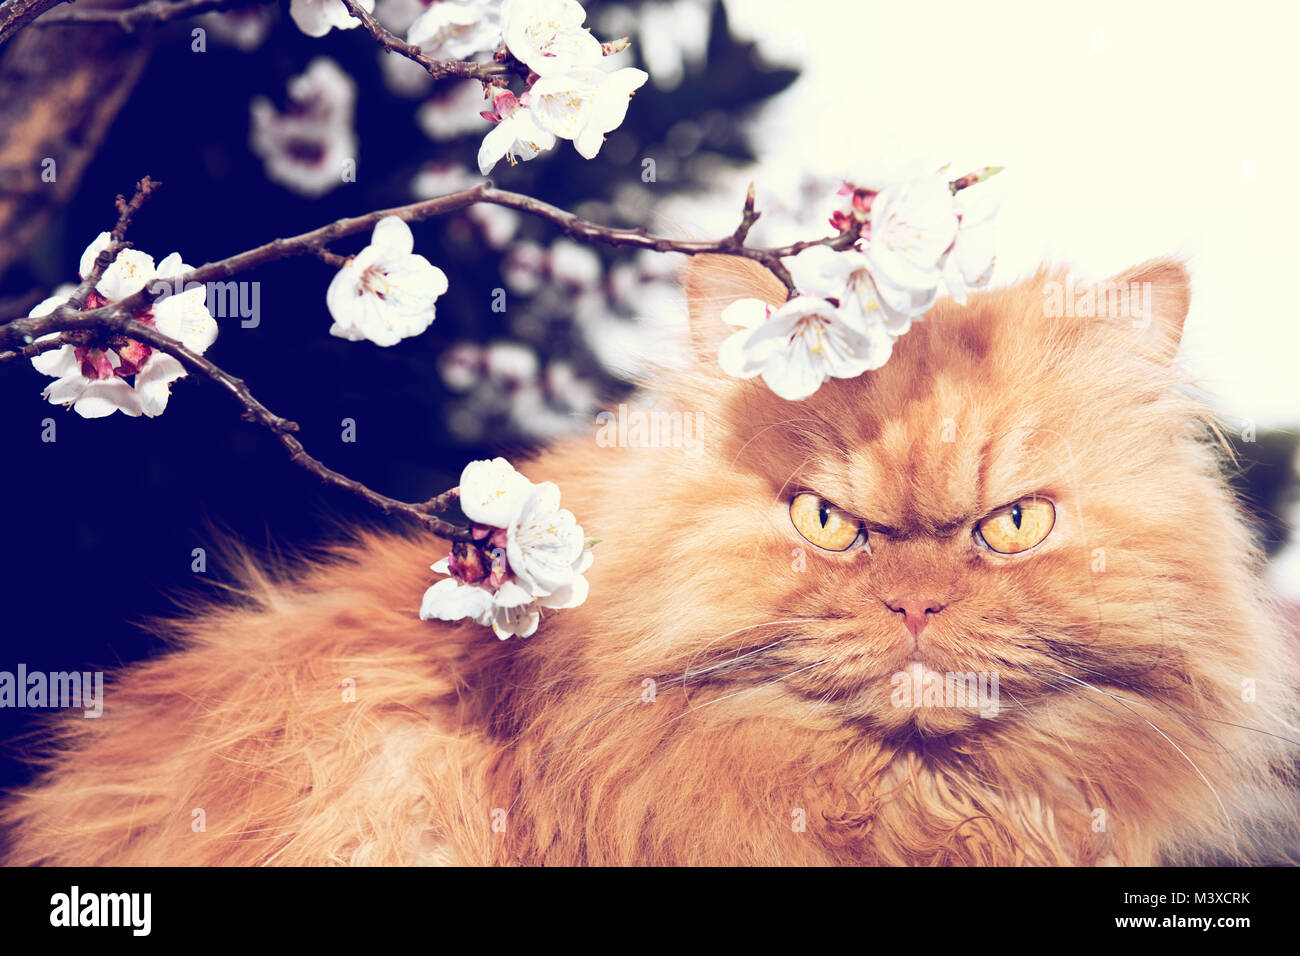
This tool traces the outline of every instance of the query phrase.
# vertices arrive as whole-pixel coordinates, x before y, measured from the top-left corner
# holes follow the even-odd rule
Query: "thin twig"
[[[83,312],[71,303],[84,301],[122,248],[126,248],[125,236],[135,214],[160,184],[146,176],[138,183],[131,201],[120,195],[116,199],[118,219],[107,244],[69,301],[38,321],[42,329],[29,335],[38,339],[16,349],[0,353],[0,360],[35,356],[65,345],[91,345],[108,334],[120,335],[144,343],[177,359],[187,368],[214,381],[243,407],[242,417],[268,428],[288,451],[291,461],[332,485],[352,492],[387,514],[400,514],[418,521],[434,534],[452,541],[473,541],[471,530],[440,519],[433,512],[446,510],[459,494],[455,488],[420,504],[407,503],[384,495],[332,469],[308,453],[295,434],[300,428],[297,423],[272,412],[253,396],[246,383],[175,340],[135,318],[125,300]],[[304,246],[329,260],[342,258],[310,244]],[[0,332],[13,333],[9,322]],[[150,296],[135,308],[150,304]],[[39,338],[54,332],[54,337],[43,340]]]
[[[278,260],[303,255],[315,255],[333,241],[372,229],[379,220],[392,215],[409,222],[422,221],[472,206],[477,203],[488,203],[512,208],[549,221],[570,237],[612,246],[682,253],[687,255],[726,254],[750,258],[766,266],[794,292],[793,282],[780,260],[821,244],[839,250],[850,247],[855,237],[843,234],[770,248],[750,247],[737,237],[741,229],[719,240],[680,240],[650,235],[643,229],[621,229],[594,224],[552,205],[522,194],[497,189],[489,181],[471,188],[415,203],[342,219],[297,236],[277,239],[225,259],[200,266],[164,287],[142,289],[133,295],[81,315],[93,316],[105,311],[121,315],[147,306],[149,302],[176,287],[222,279]],[[50,320],[58,311],[42,319],[16,318],[0,326],[0,348],[28,344],[35,338],[53,330]]]
[[[347,263],[348,257],[334,253],[323,247],[312,249],[312,254],[318,259],[328,265],[337,269],[341,268]]]
[[[452,541],[473,541],[470,530],[445,521],[430,512],[436,508],[444,508],[454,497],[453,492],[446,492],[422,504],[404,502],[379,493],[359,482],[331,469],[309,453],[294,434],[300,430],[297,423],[274,413],[254,397],[245,382],[151,326],[132,318],[107,314],[76,313],[59,317],[52,323],[55,331],[80,332],[88,329],[116,333],[146,344],[175,358],[190,370],[203,375],[218,385],[243,408],[242,417],[268,428],[288,451],[291,461],[317,476],[324,482],[351,492],[387,514],[397,514],[415,519],[436,535]]]
[[[60,333],[51,338],[43,339],[15,349],[0,352],[0,362],[15,360],[21,358],[33,358],[43,353],[61,348],[67,344],[73,344],[68,337],[68,333]]]
[[[90,271],[69,298],[60,308],[72,311],[81,310],[88,296],[95,288],[110,264],[116,259],[119,252],[126,247],[125,236],[134,216],[145,202],[162,184],[146,176],[137,183],[132,199],[128,201],[120,193],[116,198],[116,206],[119,216],[108,243],[99,253],[93,263]]]
[[[469,61],[437,60],[430,58],[418,47],[401,40],[381,25],[373,15],[353,0],[342,0],[345,7],[386,50],[403,56],[422,66],[434,80],[452,77],[486,80],[517,74],[526,77],[530,72],[527,67],[512,57],[483,63]]]
[[[50,9],[70,0],[10,0],[0,6],[0,44],[4,43],[34,20]]]
[[[752,227],[762,214],[755,211],[755,185],[752,180],[748,186],[741,221],[731,238],[733,243],[740,245],[744,244]]]

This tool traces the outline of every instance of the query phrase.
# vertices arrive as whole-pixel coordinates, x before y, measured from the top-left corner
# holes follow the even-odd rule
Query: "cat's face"
[[[1168,361],[1187,309],[1187,279],[1180,266],[1160,262],[1123,280],[1147,284],[1149,316],[1053,318],[1044,274],[1016,288],[973,296],[967,306],[945,301],[900,339],[886,367],[851,380],[831,380],[806,402],[782,401],[757,380],[735,382],[718,375],[680,403],[715,402],[703,460],[678,468],[673,483],[647,473],[645,489],[630,491],[673,516],[655,532],[663,543],[628,649],[632,663],[667,678],[680,671],[745,690],[729,704],[810,721],[845,720],[900,737],[979,733],[1024,717],[1115,705],[1084,685],[1122,687],[1160,699],[1197,681],[1225,632],[1205,637],[1206,625],[1231,626],[1237,584],[1212,567],[1215,550],[1247,548],[1205,447],[1189,438],[1196,407],[1178,394]],[[691,278],[697,329],[736,293],[736,267],[724,265],[721,280],[704,265]],[[761,282],[745,293],[772,299],[781,291]]]

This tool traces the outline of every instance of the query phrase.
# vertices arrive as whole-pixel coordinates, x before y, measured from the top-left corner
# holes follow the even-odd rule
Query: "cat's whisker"
[[[817,456],[809,456],[802,461],[788,474],[786,479],[781,484],[773,498],[773,504],[780,503],[784,497],[785,493],[791,482],[809,463],[815,460]]]
[[[794,424],[798,422],[804,422],[823,426],[825,422],[816,417],[802,416],[769,423],[756,431],[741,447],[733,458],[731,465],[734,467],[745,450],[758,438],[770,429]]]
[[[1248,725],[1200,714],[1190,713],[1160,699],[1130,698],[1128,702],[1157,707],[1187,720],[1205,721],[1265,735],[1300,747],[1300,739],[1288,737],[1256,726]],[[1110,683],[1137,693],[1139,689],[1102,671],[1087,666],[1063,654],[1046,651],[1047,655],[1065,666],[1077,668],[1089,672]],[[1293,727],[1285,720],[1279,717],[1277,721],[1288,729],[1295,731],[1300,729]]]
[[[1232,841],[1234,855],[1239,855],[1234,825],[1225,805],[1217,790],[1200,768],[1175,741],[1156,724],[1133,711],[1140,719],[1154,730],[1187,761],[1213,795],[1228,827]],[[1121,698],[1089,683],[1062,672],[1055,672],[1065,679],[1087,689],[1111,698],[1132,711],[1131,707]]]
[[[1102,694],[1124,707],[1127,713],[1122,713],[1104,705],[1091,697],[1076,692],[1073,687],[1083,686],[1082,682],[1072,678],[1067,678],[1068,682],[1051,677],[1059,672],[1036,672],[1037,676],[1049,686],[1096,707],[1117,718],[1131,724],[1144,723],[1153,726],[1128,704],[1144,704],[1148,706],[1155,706],[1154,702],[1122,697],[1091,685],[1087,688]],[[1208,737],[1202,730],[1191,725],[1185,719],[1181,723],[1189,730]],[[1226,753],[1227,749],[1216,739],[1209,737],[1218,746],[1220,753]]]
[[[803,665],[796,669],[764,682],[744,687],[739,690],[705,702],[697,707],[687,701],[687,710],[673,718],[670,722],[674,722],[681,719],[689,714],[708,706],[727,700],[746,692],[763,688],[787,679],[795,675],[826,663],[830,659],[822,659],[807,665]]]
[[[1204,728],[1195,726],[1188,719],[1197,716],[1186,713],[1163,701],[1147,699],[1122,698],[1116,695],[1110,695],[1117,701],[1125,704],[1138,703],[1162,709],[1177,717],[1183,725],[1201,737],[1213,743],[1223,753],[1228,749],[1217,739],[1206,732]],[[1050,658],[1065,667],[1085,671],[1097,677],[1107,684],[1114,684],[1136,693],[1143,693],[1140,689],[1117,679],[1111,674],[1085,664],[1050,647],[1040,649]]]
[[[706,652],[715,644],[730,637],[758,628],[781,625],[818,622],[819,618],[805,617],[773,621],[769,621],[738,628],[714,638],[693,654],[688,662],[686,670],[689,671],[695,660]],[[765,650],[788,638],[783,637],[759,650]],[[703,670],[710,670],[722,664],[716,664]],[[749,655],[742,655],[734,660],[742,659]],[[703,673],[703,671],[693,673]]]
[[[1135,722],[1132,715],[1126,715],[1110,708],[1090,697],[1079,693],[1070,684],[1050,678],[1046,672],[1040,672],[1036,676],[1050,687],[1094,706],[1117,718],[1131,722]]]
[[[1019,706],[1022,711],[1029,712],[1027,707],[1013,694],[1008,690],[1003,691]]]

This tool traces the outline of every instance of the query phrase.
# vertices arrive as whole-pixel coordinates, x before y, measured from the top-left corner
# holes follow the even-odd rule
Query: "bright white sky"
[[[1184,362],[1230,413],[1265,425],[1300,426],[1300,305],[1293,281],[1300,273],[1294,229],[1300,218],[1295,100],[1300,81],[1295,39],[1300,33],[1300,5],[1090,2],[1068,9],[1045,3],[886,3],[857,0],[726,0],[736,32],[754,37],[771,57],[803,64],[804,74],[793,88],[774,101],[760,123],[761,160],[757,174],[761,209],[764,184],[790,183],[804,168],[866,179],[920,162],[937,167],[950,159],[957,173],[992,163],[1009,168],[992,182],[1003,192],[996,283],[1012,280],[1046,261],[1067,264],[1078,275],[1104,278],[1150,257],[1173,254],[1187,258],[1193,274],[1193,304],[1184,341]],[[691,213],[694,224],[716,233],[733,229],[742,186],[715,211]]]

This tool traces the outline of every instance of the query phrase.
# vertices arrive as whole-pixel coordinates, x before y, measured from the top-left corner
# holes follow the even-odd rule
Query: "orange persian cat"
[[[548,614],[534,637],[499,641],[478,625],[421,622],[417,610],[447,543],[425,535],[364,533],[326,560],[279,577],[249,564],[239,596],[174,625],[176,652],[130,668],[111,684],[101,720],[60,719],[46,772],[5,806],[9,864],[1127,864],[1278,860],[1295,837],[1296,659],[1259,583],[1260,556],[1224,479],[1213,425],[1171,365],[1190,297],[1184,269],[1155,261],[1117,279],[1150,293],[1151,323],[1046,316],[1043,274],[1019,286],[940,303],[902,339],[882,370],[827,383],[804,403],[780,400],[759,380],[731,380],[717,368],[721,308],[740,296],[783,302],[784,287],[748,259],[695,259],[686,278],[697,362],[648,382],[646,405],[702,416],[701,454],[569,439],[522,467],[532,480],[555,480],[597,549],[585,605]]]

